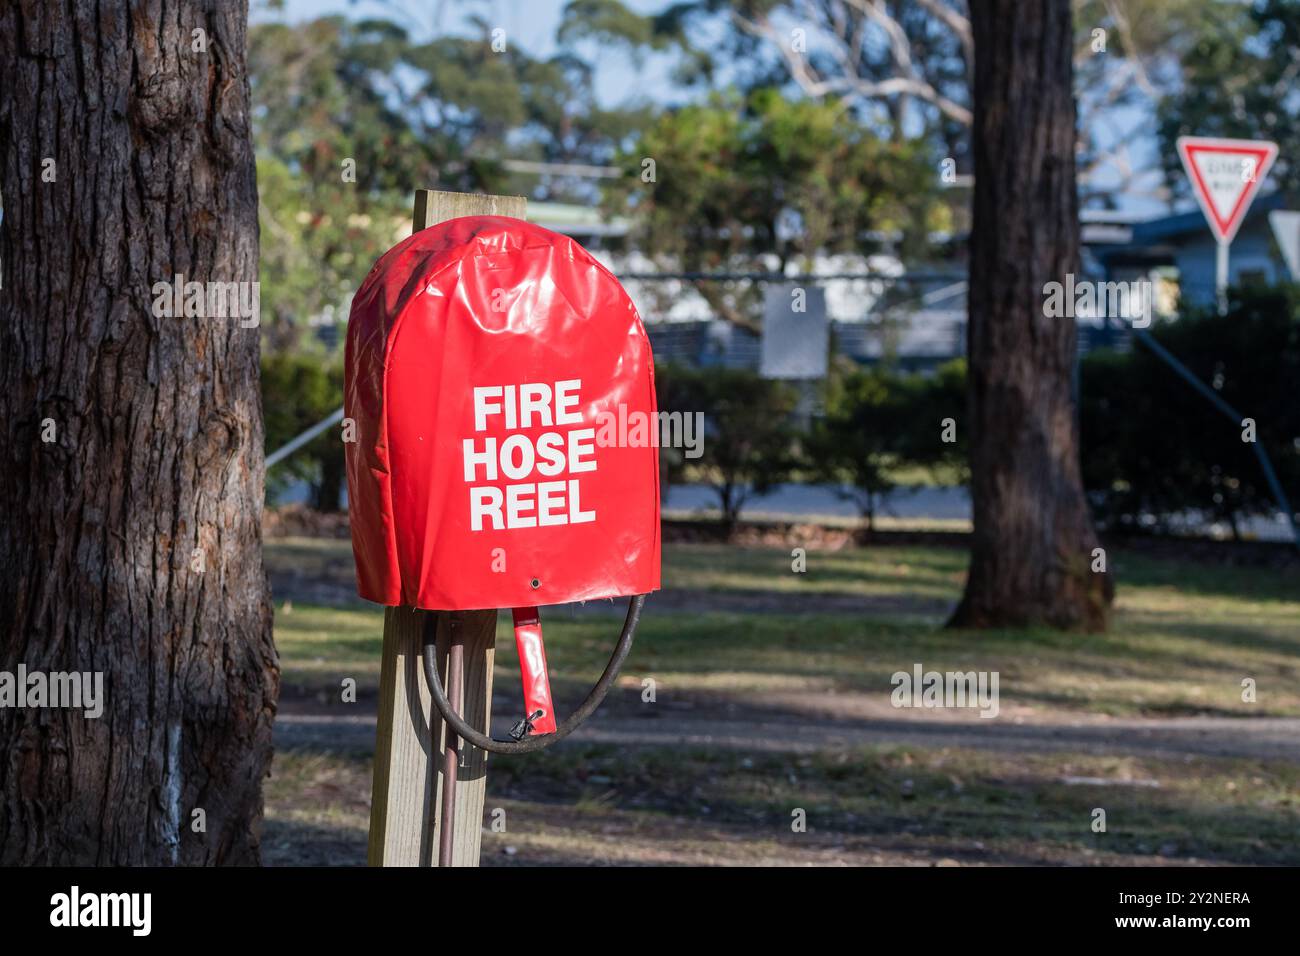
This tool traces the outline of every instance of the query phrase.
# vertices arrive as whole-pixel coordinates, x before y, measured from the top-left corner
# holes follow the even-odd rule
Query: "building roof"
[[[1133,227],[1132,243],[1137,244],[1150,244],[1165,241],[1174,241],[1187,235],[1209,232],[1203,212],[1198,208],[1188,212],[1180,213],[1136,223]],[[1254,201],[1247,213],[1243,224],[1253,223],[1266,216],[1270,210],[1285,208],[1285,197],[1279,192],[1273,192]]]

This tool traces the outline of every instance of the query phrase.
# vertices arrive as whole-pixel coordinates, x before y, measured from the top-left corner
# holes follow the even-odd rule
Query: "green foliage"
[[[257,160],[260,199],[259,217],[262,239],[260,266],[263,313],[272,320],[264,326],[269,344],[278,349],[294,346],[318,322],[343,324],[349,299],[375,261],[408,231],[410,198],[393,192],[369,193],[341,181],[336,173],[331,179],[296,175],[282,160],[271,154]]]
[[[734,527],[744,502],[752,495],[762,495],[789,476],[795,466],[797,433],[793,419],[799,398],[791,387],[748,370],[717,368],[696,369],[681,366],[663,365],[656,367],[656,390],[660,410],[688,414],[703,412],[705,426],[702,458],[679,465],[675,471],[679,475],[684,464],[716,491],[725,524]]]
[[[299,24],[263,23],[250,29],[249,58],[260,197],[263,314],[273,318],[263,326],[274,348],[291,348],[317,318],[340,323],[349,298],[379,255],[409,233],[412,193],[415,187],[499,193],[527,192],[536,199],[592,198],[563,177],[521,178],[503,166],[510,159],[607,163],[614,155],[615,145],[638,121],[640,110],[603,110],[595,101],[590,67],[568,53],[536,59],[510,42],[504,51],[493,51],[489,25],[479,22],[480,37],[444,36],[416,43],[398,23],[330,16]]]
[[[807,443],[807,459],[811,473],[819,479],[841,485],[841,495],[855,501],[870,531],[879,505],[896,487],[894,476],[904,467],[916,466],[960,472],[965,466],[964,442],[943,442],[943,419],[960,419],[965,403],[965,360],[956,360],[944,365],[933,375],[900,372],[881,366],[854,370],[829,377],[826,387],[824,415],[814,424]],[[957,430],[957,438],[964,438],[963,430]]]
[[[915,392],[906,423],[904,453],[905,459],[930,470],[947,483],[965,484],[969,482],[968,448],[966,430],[961,427],[967,406],[967,363],[963,357],[943,363],[931,374],[922,378]],[[951,418],[955,426],[955,441],[944,441],[945,430],[944,422]]]
[[[946,226],[945,207],[937,201],[937,182],[931,158],[920,144],[881,141],[835,105],[789,99],[769,88],[741,98],[720,96],[662,114],[646,127],[636,144],[620,158],[629,175],[615,182],[606,197],[609,208],[634,215],[638,222],[638,244],[663,262],[694,271],[726,267],[758,268],[771,255],[782,265],[801,259],[806,263],[819,252],[861,251],[870,245],[870,232],[897,232],[907,249],[923,248],[928,231]],[[642,182],[642,163],[647,157],[655,162],[655,182]]]
[[[343,368],[340,360],[310,353],[263,353],[261,365],[261,377],[267,453],[275,450],[337,409],[343,403]],[[268,500],[280,493],[295,479],[307,482],[311,488],[312,506],[322,511],[338,511],[344,478],[344,453],[338,429],[325,432],[268,471]]]
[[[1129,353],[1099,352],[1085,357],[1082,369],[1082,458],[1085,481],[1101,519],[1112,526],[1138,528],[1141,515],[1151,515],[1160,530],[1167,527],[1174,516],[1192,509],[1237,529],[1242,517],[1274,513],[1275,506],[1260,466],[1249,444],[1242,441],[1242,428],[1194,391],[1151,351],[1136,342]],[[1300,495],[1300,403],[1295,402],[1295,383],[1300,380],[1300,287],[1234,289],[1230,311],[1223,317],[1210,310],[1152,328],[1153,337],[1245,417],[1255,418],[1258,438],[1294,503]]]
[[[647,50],[659,53],[673,49],[682,56],[674,71],[675,80],[685,84],[712,80],[715,66],[713,51],[693,45],[690,39],[694,31],[690,23],[702,11],[697,0],[671,3],[658,12],[644,15],[635,12],[618,0],[569,0],[564,9],[556,40],[570,49],[583,41],[590,41],[607,50],[612,47],[626,52],[637,66],[642,65]]]
[[[947,208],[938,197],[938,181],[925,147],[917,142],[883,142],[835,105],[788,99],[768,88],[745,97],[719,96],[658,115],[619,160],[628,173],[607,186],[604,205],[608,213],[628,216],[634,223],[631,242],[667,271],[784,271],[790,262],[808,269],[818,253],[868,252],[881,246],[882,234],[897,251],[911,255],[925,248],[930,231],[948,228]],[[737,326],[758,332],[762,307],[760,284],[699,281],[695,288],[717,316]],[[654,162],[652,181],[646,181],[646,160]]]
[[[332,15],[291,27],[276,23],[256,25],[250,33],[249,64],[255,108],[255,137],[259,155],[273,154],[307,178],[338,180],[341,161],[355,158],[358,189],[368,192],[398,191],[408,200],[414,185],[505,193],[514,185],[500,163],[505,158],[595,161],[612,157],[615,139],[627,129],[627,117],[596,105],[591,67],[567,52],[545,59],[533,57],[513,42],[495,51],[489,23],[474,20],[481,36],[439,36],[428,42],[414,42],[401,25],[381,19],[352,20]]]
[[[664,484],[690,478],[707,482],[716,490],[725,521],[733,526],[747,497],[767,493],[774,485],[798,475],[841,485],[845,497],[855,501],[870,525],[881,500],[896,488],[895,476],[902,468],[928,468],[944,481],[967,481],[965,435],[957,429],[958,442],[943,442],[943,419],[960,419],[966,403],[964,359],[944,364],[932,374],[904,373],[881,367],[835,372],[826,383],[824,412],[805,430],[797,422],[798,395],[790,385],[765,379],[751,371],[713,368],[700,369],[664,364],[656,368],[656,390],[660,410],[705,413],[704,455],[698,462],[683,458],[678,449],[661,449],[661,479]]]
[[[407,55],[406,33],[394,25],[371,21],[357,23],[330,16],[290,27],[273,22],[250,29],[249,57],[258,170],[262,243],[261,275],[264,313],[273,319],[265,328],[275,347],[289,347],[299,340],[310,321],[332,309],[341,310],[377,257],[396,242],[409,218],[411,184],[435,182],[438,169],[458,185],[470,184],[463,165],[456,166],[447,136],[426,137],[384,92],[385,79]]]
[[[1160,133],[1167,176],[1181,191],[1187,189],[1174,146],[1181,134],[1272,140],[1280,144],[1279,157],[1272,176],[1286,194],[1300,198],[1300,100],[1296,95],[1300,49],[1300,0],[1261,0],[1253,5],[1219,3],[1214,21],[1204,27],[1184,62],[1184,81],[1177,93],[1166,98],[1160,106]]]

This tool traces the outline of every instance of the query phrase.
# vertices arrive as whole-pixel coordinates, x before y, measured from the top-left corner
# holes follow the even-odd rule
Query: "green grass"
[[[983,747],[976,726],[967,745],[829,747],[809,753],[776,753],[730,747],[615,746],[571,741],[536,756],[491,761],[486,812],[506,810],[507,832],[484,832],[483,859],[488,864],[554,863],[713,864],[935,863],[1120,864],[1184,862],[1300,864],[1300,766],[1287,761],[1127,751],[1121,735],[1103,753],[1056,751],[1054,744],[1023,752]],[[1102,716],[1300,715],[1300,572],[1204,566],[1121,554],[1111,556],[1119,590],[1113,625],[1105,635],[1066,634],[1043,629],[950,632],[941,626],[962,585],[967,555],[951,548],[890,547],[807,553],[807,573],[794,574],[787,549],[691,545],[664,549],[664,594],[650,600],[620,694],[605,706],[627,718],[646,716],[635,692],[644,676],[657,679],[663,718],[691,708],[717,715],[769,699],[806,717],[830,701],[901,719],[887,706],[891,674],[919,662],[934,670],[997,670],[1003,720],[1106,721]],[[276,629],[286,696],[312,696],[339,712],[339,681],[355,677],[373,714],[384,611],[346,598],[353,571],[346,541],[270,541],[266,559],[275,579],[304,585],[289,609],[277,598]],[[267,786],[266,861],[273,863],[364,863],[371,759],[364,749],[281,746]],[[618,606],[575,614],[559,608],[545,614],[547,648],[558,701],[574,700],[596,678],[618,626]],[[518,680],[507,616],[501,623],[497,681],[504,695],[518,695]],[[325,581],[338,608],[311,603],[312,584]],[[1241,701],[1243,677],[1257,680],[1258,702]],[[790,830],[795,810],[806,812],[807,832]],[[1098,807],[1106,811],[1106,833],[1091,827]]]
[[[871,597],[957,599],[966,569],[966,553],[953,549],[910,547],[885,547],[827,552],[808,551],[805,572],[795,573],[790,551],[767,548],[749,548],[721,545],[670,545],[664,549],[663,586],[699,590],[737,590],[795,595],[834,594]]]
[[[664,549],[664,585],[692,601],[687,608],[658,611],[652,595],[626,672],[653,677],[680,692],[826,691],[888,694],[890,674],[918,663],[936,670],[997,670],[1001,675],[1002,705],[1102,714],[1300,716],[1300,576],[1295,569],[1265,570],[1196,565],[1122,555],[1112,556],[1119,592],[1113,624],[1107,634],[1072,634],[1043,629],[956,631],[942,629],[945,606],[960,595],[966,553],[944,548],[884,547],[807,554],[807,573],[793,573],[787,550],[682,544]],[[371,693],[377,680],[383,610],[362,604],[340,609],[295,603],[290,614],[278,609],[275,630],[288,690],[328,692],[349,676]],[[560,693],[579,690],[598,675],[616,631],[618,608],[609,604],[610,614],[572,615],[560,609],[544,616],[548,654]],[[307,575],[351,565],[345,542],[269,543],[268,563],[302,568]],[[497,659],[502,680],[514,680],[514,648],[505,646]],[[709,611],[710,592],[726,592],[728,611]],[[1256,680],[1257,702],[1241,701],[1242,679]],[[863,600],[861,612],[827,602]]]

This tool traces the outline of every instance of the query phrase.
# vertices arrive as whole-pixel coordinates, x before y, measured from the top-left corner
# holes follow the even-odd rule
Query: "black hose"
[[[465,741],[488,752],[503,754],[519,754],[536,752],[567,737],[597,709],[607,695],[631,649],[637,625],[646,594],[631,597],[626,617],[617,645],[603,673],[582,704],[551,733],[525,737],[520,740],[501,740],[484,735],[471,726],[453,710],[447,699],[438,672],[435,628],[425,626],[423,656],[424,671],[434,705],[449,728]],[[491,704],[488,700],[487,705],[489,724]],[[429,615],[429,622],[435,619]]]

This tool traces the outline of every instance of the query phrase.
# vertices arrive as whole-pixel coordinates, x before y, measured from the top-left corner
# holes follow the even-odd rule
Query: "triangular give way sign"
[[[1277,156],[1278,148],[1274,142],[1198,137],[1180,137],[1177,142],[1177,149],[1198,201],[1213,233],[1220,243],[1231,243],[1255,195]]]

